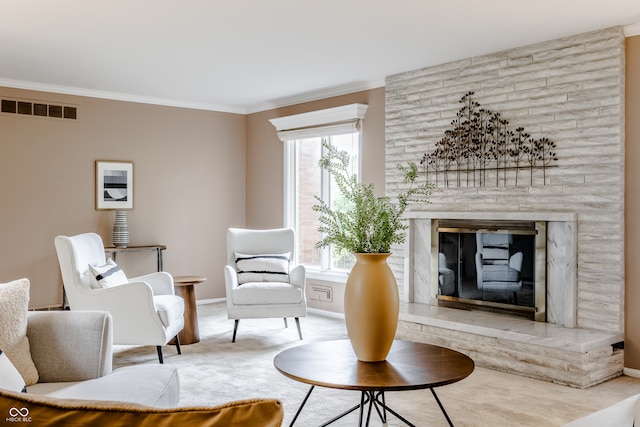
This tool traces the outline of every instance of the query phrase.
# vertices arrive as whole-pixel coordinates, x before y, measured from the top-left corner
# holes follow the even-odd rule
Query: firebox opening
[[[544,223],[529,221],[494,221],[440,220],[438,224],[438,305],[463,309],[473,309],[488,310],[537,320],[545,321],[545,256],[546,236]]]

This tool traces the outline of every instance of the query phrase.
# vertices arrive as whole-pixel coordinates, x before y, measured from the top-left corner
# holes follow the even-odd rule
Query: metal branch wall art
[[[534,171],[541,171],[543,185],[547,183],[546,171],[557,159],[555,151],[555,143],[547,138],[535,139],[521,127],[511,128],[507,119],[503,118],[499,112],[493,112],[480,106],[472,97],[475,92],[468,92],[458,101],[463,105],[451,123],[452,128],[445,131],[443,137],[436,143],[433,152],[423,154],[421,162],[426,171],[427,181],[434,182],[436,186],[478,187],[489,186],[507,186],[510,180],[517,187],[519,183],[533,185],[534,181]],[[526,172],[524,183],[520,172]]]

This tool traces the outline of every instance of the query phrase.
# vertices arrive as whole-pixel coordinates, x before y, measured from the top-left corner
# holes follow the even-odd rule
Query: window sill
[[[306,277],[310,279],[320,280],[328,282],[338,283],[342,283],[342,284],[346,283],[348,277],[348,273],[327,272],[323,272],[316,270],[306,269]]]

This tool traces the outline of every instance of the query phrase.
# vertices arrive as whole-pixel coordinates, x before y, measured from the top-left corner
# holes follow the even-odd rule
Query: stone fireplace
[[[413,206],[408,214],[409,228],[405,245],[394,249],[389,261],[398,281],[402,304],[399,337],[448,346],[469,354],[479,365],[584,388],[621,374],[623,367],[624,281],[624,36],[621,28],[612,28],[390,76],[386,80],[386,192],[391,197],[407,187],[395,165],[424,160],[455,121],[462,95],[472,92],[478,102],[530,133],[532,139],[547,138],[555,143],[557,161],[543,173],[532,169],[526,180],[509,179],[510,169],[504,169],[504,178],[475,182],[469,179],[446,179],[447,172],[425,176],[438,179],[430,203]],[[439,221],[480,221],[529,221],[544,224],[546,253],[542,270],[545,277],[544,306],[535,310],[544,312],[545,323],[468,309],[455,309],[439,306],[437,232]]]

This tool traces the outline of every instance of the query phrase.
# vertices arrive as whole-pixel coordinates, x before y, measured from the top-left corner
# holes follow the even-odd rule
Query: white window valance
[[[359,131],[368,106],[364,104],[351,104],[343,106],[294,115],[271,119],[270,121],[277,130],[279,138],[284,141],[345,134]]]

